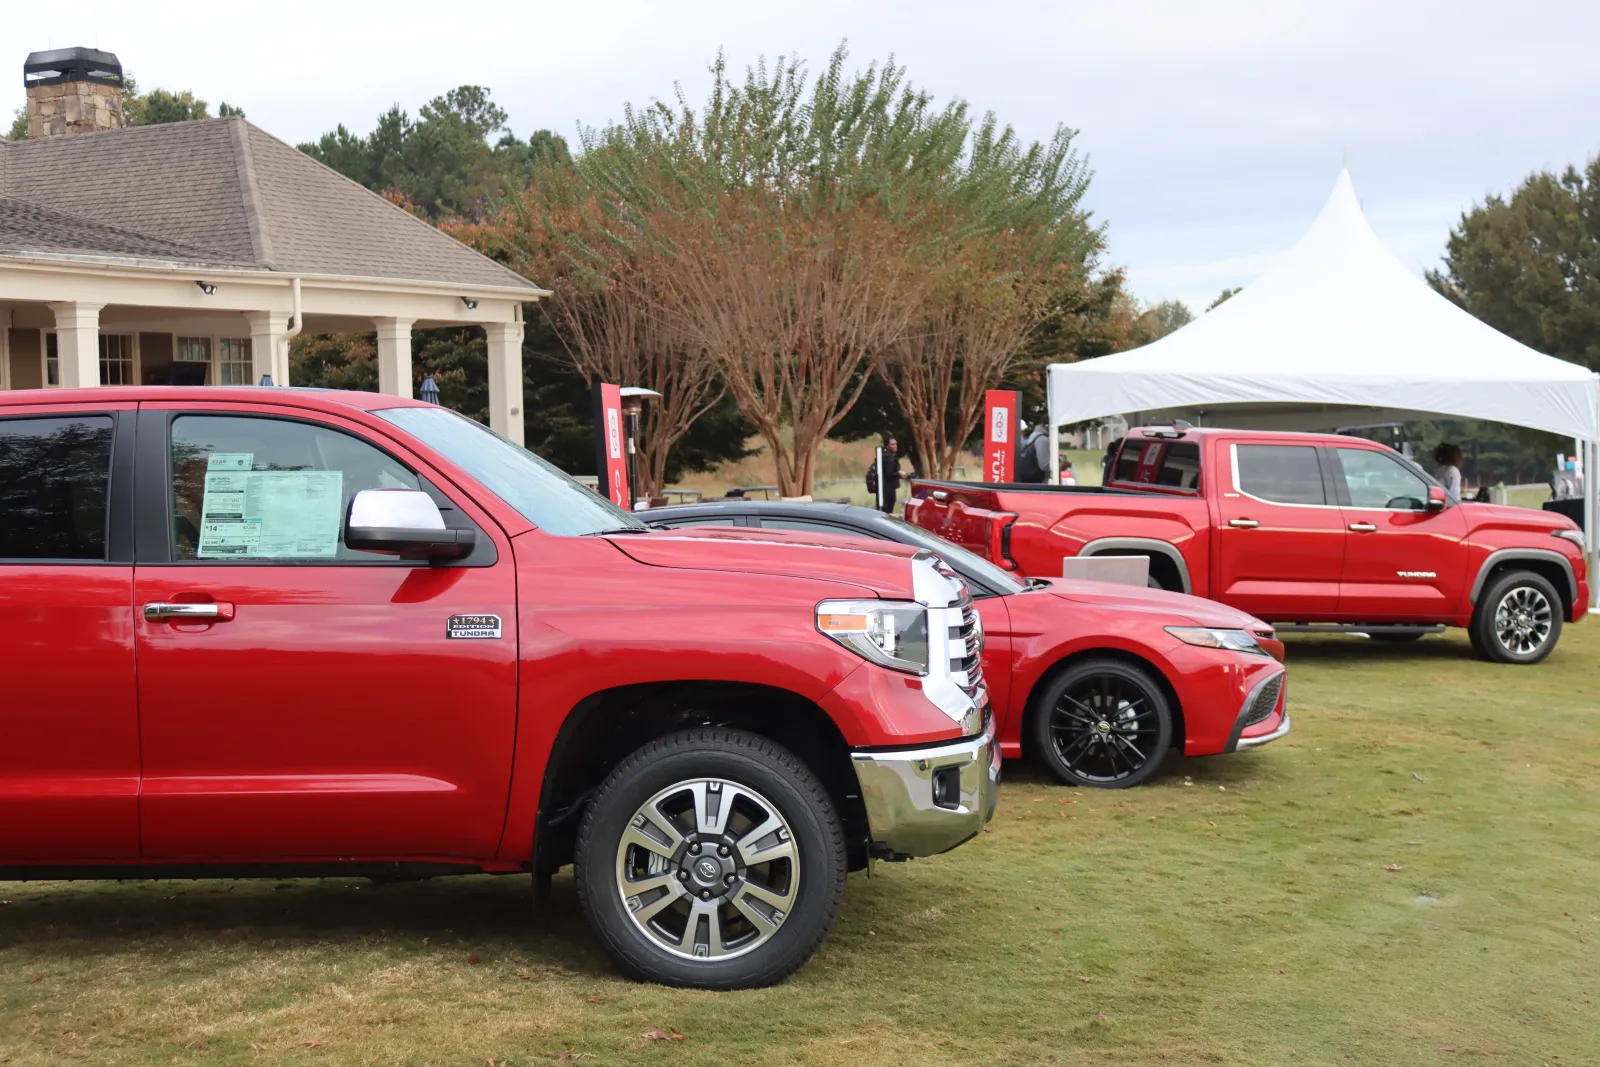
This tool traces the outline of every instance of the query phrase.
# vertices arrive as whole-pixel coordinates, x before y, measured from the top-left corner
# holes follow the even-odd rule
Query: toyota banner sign
[[[1017,472],[1018,418],[1020,407],[1020,395],[1017,391],[999,390],[987,390],[985,399],[986,424],[982,481],[989,483],[1006,483],[1015,481]]]

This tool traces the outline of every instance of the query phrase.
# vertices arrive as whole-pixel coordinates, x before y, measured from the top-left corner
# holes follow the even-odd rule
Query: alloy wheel
[[[1076,775],[1090,782],[1111,784],[1134,774],[1147,764],[1157,748],[1160,731],[1159,715],[1145,689],[1129,680],[1105,673],[1083,678],[1063,692],[1050,714],[1050,739],[1058,759]]]
[[[717,777],[681,781],[657,792],[637,809],[619,843],[616,860],[616,886],[634,924],[663,950],[690,959],[727,959],[748,953],[773,937],[794,907],[799,890],[800,862],[791,826],[777,806],[751,788]]]
[[[1553,610],[1549,601],[1542,591],[1530,585],[1519,585],[1507,592],[1495,608],[1493,632],[1498,642],[1507,650],[1518,655],[1527,655],[1537,650],[1549,637],[1552,630]]]

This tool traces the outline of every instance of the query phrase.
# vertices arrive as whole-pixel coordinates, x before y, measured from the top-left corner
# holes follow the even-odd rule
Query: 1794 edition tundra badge
[[[448,639],[500,639],[502,635],[502,624],[500,616],[487,614],[463,614],[450,616],[447,621],[446,635]]]

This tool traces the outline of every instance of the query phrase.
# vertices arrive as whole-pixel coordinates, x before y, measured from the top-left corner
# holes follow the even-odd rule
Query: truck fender
[[[1128,537],[1103,537],[1087,542],[1077,554],[1082,557],[1104,554],[1151,554],[1163,556],[1174,564],[1181,583],[1180,593],[1192,594],[1192,583],[1187,565],[1180,551],[1172,543],[1150,538]]]
[[[1578,584],[1570,562],[1562,553],[1552,550],[1529,548],[1507,548],[1490,552],[1480,566],[1470,588],[1468,599],[1470,604],[1475,605],[1490,574],[1501,564],[1526,560],[1558,564],[1565,576],[1569,605],[1578,600]]]

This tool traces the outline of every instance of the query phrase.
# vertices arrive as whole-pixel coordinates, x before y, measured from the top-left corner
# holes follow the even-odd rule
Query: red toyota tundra
[[[1385,640],[1412,640],[1447,626],[1465,627],[1478,654],[1504,663],[1538,663],[1556,646],[1563,622],[1576,622],[1587,612],[1589,585],[1580,529],[1566,517],[1523,508],[1454,502],[1426,473],[1386,446],[1346,436],[1188,428],[1180,425],[1135,429],[1122,441],[1105,487],[1085,488],[913,481],[906,519],[1024,575],[1060,576],[1063,558],[1105,554],[1149,556],[1151,584],[1214,599],[1276,625],[1278,631],[1364,632]]]
[[[849,871],[870,861],[940,854],[974,836],[993,813],[1000,761],[983,681],[968,647],[981,639],[965,585],[933,554],[887,543],[821,547],[773,543],[732,532],[654,532],[528,452],[447,409],[385,395],[262,388],[100,389],[0,393],[0,879],[348,875],[400,878],[439,874],[532,872],[536,883],[572,862],[580,900],[602,944],[633,974],[668,983],[721,989],[777,982],[804,962],[834,923]]]

